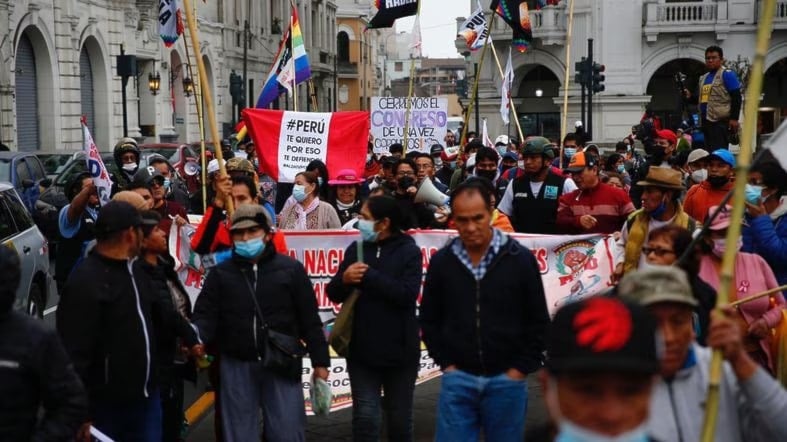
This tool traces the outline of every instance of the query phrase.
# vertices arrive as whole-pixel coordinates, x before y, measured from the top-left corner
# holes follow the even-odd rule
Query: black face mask
[[[488,179],[489,181],[493,181],[497,175],[497,171],[495,170],[476,170],[476,173],[475,171],[476,176]]]
[[[414,178],[409,176],[405,176],[398,179],[397,182],[398,186],[401,191],[406,191],[409,187],[413,186],[415,182]]]
[[[725,185],[729,182],[729,178],[724,176],[712,176],[712,175],[707,177],[707,180],[710,185],[715,188],[719,188]]]

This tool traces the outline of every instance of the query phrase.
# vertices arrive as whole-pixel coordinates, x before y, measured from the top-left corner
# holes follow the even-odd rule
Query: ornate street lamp
[[[191,78],[187,76],[186,75],[183,79],[183,85],[184,93],[186,97],[190,97],[193,92],[193,82]]]
[[[148,80],[149,89],[153,96],[157,95],[160,90],[160,85],[161,79],[160,75],[157,71],[149,73]]]

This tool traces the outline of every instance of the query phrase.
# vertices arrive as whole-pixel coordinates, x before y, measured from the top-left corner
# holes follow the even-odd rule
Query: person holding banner
[[[343,303],[354,290],[361,290],[353,311],[353,331],[347,359],[353,402],[353,441],[379,441],[381,426],[381,407],[385,412],[388,441],[413,441],[413,396],[419,364],[420,348],[419,330],[416,315],[416,300],[419,294],[422,275],[421,251],[411,236],[404,233],[404,218],[395,200],[386,196],[376,196],[368,199],[362,206],[358,225],[363,243],[363,262],[357,262],[357,243],[353,243],[346,249],[342,263],[326,288],[327,296],[335,303]],[[386,398],[381,398],[381,387]]]
[[[327,202],[321,200],[319,182],[317,173],[307,171],[296,174],[292,194],[295,203],[284,208],[279,216],[279,228],[283,230],[304,230],[337,229],[342,227],[335,209]]]
[[[219,264],[209,272],[195,306],[192,323],[197,326],[201,340],[206,344],[218,344],[221,382],[219,393],[221,402],[224,440],[228,442],[260,441],[259,413],[263,412],[265,440],[278,441],[304,441],[306,420],[301,379],[303,354],[308,351],[316,377],[327,380],[330,357],[311,282],[302,264],[290,257],[276,252],[271,243],[272,228],[261,205],[245,204],[235,208],[230,229],[233,245],[232,258]]]
[[[68,277],[78,262],[81,262],[87,244],[95,238],[94,227],[99,211],[99,202],[95,184],[89,172],[84,172],[77,175],[66,188],[66,196],[70,202],[60,210],[58,218],[58,225],[61,238],[55,259],[55,277],[58,287],[58,291],[62,293],[63,287]]]
[[[544,341],[549,319],[544,289],[538,263],[534,255],[518,242],[490,225],[493,211],[491,187],[473,179],[459,185],[452,194],[451,202],[452,216],[459,235],[432,256],[425,281],[420,312],[422,336],[430,355],[444,372],[438,407],[436,441],[461,441],[478,440],[482,428],[486,441],[510,441],[523,439],[527,404],[527,375],[541,368],[543,361]]]

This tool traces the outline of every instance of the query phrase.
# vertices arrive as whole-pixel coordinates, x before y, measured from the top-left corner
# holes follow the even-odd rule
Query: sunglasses
[[[654,253],[659,257],[663,256],[667,254],[675,254],[675,250],[664,249],[660,248],[642,247],[642,253],[646,256],[652,254],[650,253]]]

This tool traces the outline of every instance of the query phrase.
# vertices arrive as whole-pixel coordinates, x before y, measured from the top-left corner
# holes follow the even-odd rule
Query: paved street
[[[414,419],[415,441],[428,441],[433,440],[434,434],[437,402],[440,388],[440,377],[415,387]],[[327,417],[309,417],[307,427],[307,440],[315,442],[334,441],[351,441],[351,410],[350,408],[332,413]],[[529,384],[529,399],[527,421],[527,427],[543,423],[546,419],[546,413],[541,388],[535,375],[531,375],[528,380]],[[191,442],[205,442],[214,440],[213,431],[213,413],[209,412],[192,428],[187,440]]]

